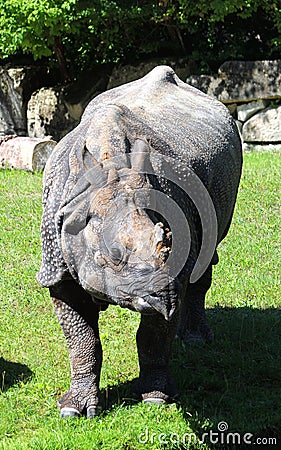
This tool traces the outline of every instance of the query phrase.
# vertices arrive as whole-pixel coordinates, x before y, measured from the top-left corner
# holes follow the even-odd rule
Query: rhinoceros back
[[[119,112],[112,121],[112,143],[116,134],[116,127],[123,132],[120,140],[116,139],[116,145],[111,152],[117,154],[124,145],[124,140],[127,136],[132,140],[141,136],[150,142],[152,148],[155,152],[172,158],[175,170],[179,178],[184,176],[187,169],[193,170],[198,176],[207,188],[215,206],[218,223],[218,242],[222,239],[226,232],[233,212],[241,173],[242,157],[241,140],[235,123],[228,110],[222,103],[180,80],[171,68],[167,66],[158,66],[143,78],[103,93],[92,101],[85,110],[82,123],[90,122],[90,130],[94,131],[95,123],[94,116],[102,114],[100,109],[118,107]],[[161,167],[155,167],[156,174],[161,176]]]

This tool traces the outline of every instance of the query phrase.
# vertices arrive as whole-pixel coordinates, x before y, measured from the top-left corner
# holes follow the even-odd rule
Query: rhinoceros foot
[[[192,327],[191,329],[180,330],[177,335],[177,338],[181,339],[186,345],[201,344],[209,344],[213,342],[213,334],[212,330],[208,324],[207,321],[204,321],[201,323],[195,328]]]
[[[171,400],[170,397],[162,392],[158,391],[153,391],[148,393],[142,394],[142,399],[144,403],[149,404],[160,404],[169,402]]]
[[[61,418],[74,417],[79,417],[84,414],[87,418],[91,419],[100,414],[101,410],[101,407],[99,403],[99,396],[95,384],[89,380],[87,378],[72,381],[70,389],[64,394],[58,402],[58,406],[60,410]]]
[[[174,401],[177,395],[177,391],[175,383],[171,375],[161,374],[160,372],[156,373],[152,368],[151,373],[143,374],[140,378],[136,380],[133,389],[133,395],[141,400],[145,403],[152,404],[156,404],[169,403]]]

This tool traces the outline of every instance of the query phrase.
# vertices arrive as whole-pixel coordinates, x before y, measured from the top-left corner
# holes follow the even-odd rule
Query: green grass
[[[38,287],[35,276],[40,264],[41,175],[4,170],[0,171],[0,262],[2,274],[0,280],[0,449],[75,449],[134,450],[145,449],[212,448],[199,443],[189,446],[183,444],[185,433],[195,433],[199,438],[209,430],[216,432],[219,421],[227,421],[230,432],[251,433],[256,437],[276,437],[281,443],[281,366],[280,349],[281,345],[280,280],[280,244],[278,240],[280,233],[280,182],[281,162],[280,153],[274,152],[245,154],[244,173],[233,223],[229,234],[219,249],[220,263],[215,267],[213,285],[208,295],[208,316],[215,335],[215,342],[210,345],[185,348],[175,341],[172,363],[172,368],[178,384],[181,401],[177,404],[158,407],[135,403],[129,399],[130,383],[138,374],[135,335],[139,319],[138,314],[112,307],[101,315],[101,333],[104,355],[101,383],[105,407],[103,414],[92,421],[85,419],[60,421],[56,401],[69,386],[69,363],[64,339],[52,309],[47,290]]]

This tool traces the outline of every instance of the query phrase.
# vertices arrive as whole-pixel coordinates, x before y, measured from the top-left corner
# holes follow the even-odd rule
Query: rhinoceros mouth
[[[139,280],[136,287],[133,277],[123,278],[123,285],[117,284],[118,280],[111,279],[111,289],[103,285],[102,293],[100,293],[97,285],[93,289],[94,281],[89,276],[86,278],[81,278],[80,281],[85,290],[89,292],[92,296],[109,304],[118,305],[123,308],[127,308],[142,314],[153,314],[160,313],[167,321],[171,320],[178,307],[178,298],[175,286],[175,279],[171,282],[163,273],[161,278],[159,277],[154,283],[156,288],[154,292],[152,285],[148,290],[149,281],[146,276]],[[159,289],[159,286],[165,286],[165,288]]]
[[[164,316],[167,321],[170,321],[174,315],[175,312],[177,311],[178,305],[174,298],[170,295],[167,292],[166,296],[160,296],[156,294],[150,294],[144,297],[144,301],[148,303],[156,312],[158,312]]]
[[[146,315],[161,313],[167,321],[171,320],[177,310],[177,302],[168,295],[164,296],[160,296],[156,294],[150,294],[143,297],[139,296],[123,298],[113,298],[108,301],[111,302],[122,307],[123,308],[127,308],[136,312]]]
[[[132,305],[135,311],[139,312],[143,314],[152,314],[156,312],[152,306],[148,301],[141,297],[137,297],[132,300]]]

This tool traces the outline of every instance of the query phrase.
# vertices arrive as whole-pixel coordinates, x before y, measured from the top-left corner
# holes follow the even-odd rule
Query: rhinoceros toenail
[[[156,398],[152,397],[151,398],[147,398],[142,401],[146,404],[155,404],[159,405],[165,403],[166,403],[164,399],[160,398]]]
[[[87,417],[88,419],[92,419],[100,414],[102,409],[101,408],[100,406],[91,406],[87,408]]]
[[[81,415],[79,411],[77,409],[69,407],[63,407],[60,411],[61,418],[74,417],[80,417]]]

